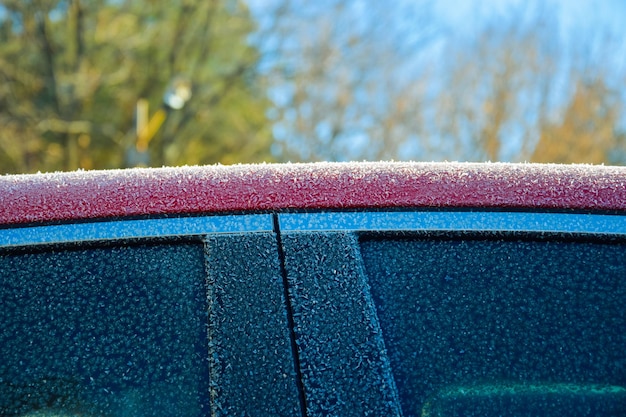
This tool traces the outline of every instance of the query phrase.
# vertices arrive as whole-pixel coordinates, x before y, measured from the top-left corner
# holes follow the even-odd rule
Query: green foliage
[[[246,7],[240,0],[179,0],[164,2],[149,0],[5,0],[0,3],[0,71],[0,172],[23,172],[94,168],[114,168],[126,165],[127,153],[135,144],[135,106],[139,98],[147,98],[150,104],[150,114],[154,114],[161,105],[163,94],[172,78],[183,75],[192,82],[193,97],[182,110],[170,111],[164,124],[149,145],[150,165],[250,162],[270,159],[271,131],[266,115],[269,104],[259,85],[257,66],[259,54],[247,41],[255,26]]]

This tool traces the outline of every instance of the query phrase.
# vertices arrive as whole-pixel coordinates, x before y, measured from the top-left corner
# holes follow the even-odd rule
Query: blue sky
[[[561,45],[573,45],[580,44],[579,39],[600,38],[603,33],[611,33],[613,44],[609,47],[615,51],[616,61],[623,60],[626,67],[626,60],[621,58],[626,52],[626,0],[434,0],[390,0],[384,7],[413,10],[422,7],[430,8],[428,15],[440,36],[441,41],[453,42],[465,39],[479,32],[484,25],[500,21],[509,21],[513,19],[524,19],[525,13],[532,18],[538,14],[547,16],[549,20],[555,27],[554,35],[559,37]],[[255,16],[262,20],[265,12],[272,9],[272,5],[279,4],[285,1],[297,10],[299,5],[306,4],[307,0],[246,0]],[[362,3],[363,7],[354,8],[366,13],[377,0],[346,0],[347,3]],[[407,22],[402,29],[410,28],[412,22]],[[410,13],[406,17],[411,18]]]
[[[592,32],[602,28],[624,35],[626,41],[626,0],[620,0],[446,0],[441,0],[420,2],[411,0],[392,0],[387,3],[390,8],[423,4],[431,8],[432,14],[436,24],[445,28],[447,34],[455,34],[459,36],[466,36],[477,30],[482,24],[518,13],[529,7],[540,7],[547,13],[553,14],[558,20],[560,24],[561,37]],[[254,14],[261,17],[268,6],[283,0],[247,0]],[[292,0],[287,3],[296,4],[302,0]],[[359,9],[367,11],[366,7]]]
[[[600,25],[605,25],[617,30],[624,31],[624,24],[626,16],[626,3],[622,0],[547,0],[540,2],[546,11],[554,11],[563,25],[568,29],[574,29],[583,30]],[[507,15],[511,10],[522,9],[528,4],[533,2],[517,0],[439,0],[434,3],[435,16],[451,26],[457,28],[462,31],[470,26],[469,21],[474,19],[479,20]]]
[[[497,22],[501,20],[522,18],[525,10],[532,15],[532,11],[538,8],[542,14],[556,19],[555,36],[559,36],[562,44],[567,45],[573,45],[580,44],[580,38],[600,37],[604,34],[610,33],[615,44],[611,46],[617,56],[626,54],[626,0],[538,0],[437,0],[434,4],[433,17],[445,28],[448,36],[461,38],[470,36],[478,31],[481,26],[488,22]]]
[[[585,58],[593,61],[598,54],[604,60],[611,60],[601,64],[606,68],[610,68],[616,73],[623,73],[626,69],[626,5],[626,0],[472,0],[438,0],[433,3],[433,16],[443,29],[443,42],[458,42],[478,34],[482,26],[489,23],[508,22],[512,19],[524,19],[524,13],[534,19],[538,14],[547,18],[554,36],[559,38],[556,43],[562,48],[574,49],[579,48],[587,48],[584,53]]]

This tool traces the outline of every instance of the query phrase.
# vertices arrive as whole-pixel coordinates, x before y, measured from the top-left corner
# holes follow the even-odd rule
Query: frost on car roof
[[[493,163],[377,163],[272,164],[116,170],[5,176],[0,178],[0,223],[19,223],[88,218],[101,218],[153,214],[216,212],[310,208],[340,208],[439,207],[560,208],[614,210],[626,210],[626,168],[583,165],[549,165]]]

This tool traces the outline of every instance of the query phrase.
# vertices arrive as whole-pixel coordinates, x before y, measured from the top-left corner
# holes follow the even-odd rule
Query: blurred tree
[[[608,87],[602,78],[586,82],[578,81],[571,99],[566,105],[561,119],[556,122],[546,124],[541,131],[541,135],[532,155],[531,161],[538,162],[568,163],[573,162],[598,164],[617,161],[611,161],[611,155],[618,146],[618,136],[615,131],[621,112],[621,108],[617,94]]]
[[[375,0],[352,1],[326,0],[311,2],[304,0],[275,0],[276,10],[283,14],[271,28],[274,39],[269,41],[266,33],[264,43],[273,45],[275,53],[272,70],[269,74],[269,91],[275,105],[274,119],[277,143],[284,158],[299,160],[329,160],[376,159],[397,157],[405,143],[413,138],[420,125],[420,103],[423,86],[418,79],[417,67],[410,65],[410,59],[434,38],[437,29],[430,23],[428,2],[394,2],[394,6]]]
[[[451,53],[453,57],[444,71],[444,92],[430,104],[438,111],[430,136],[434,140],[442,140],[455,146],[448,148],[448,159],[524,161],[564,163],[620,163],[615,151],[618,144],[616,138],[624,120],[620,119],[625,97],[619,94],[619,77],[612,78],[603,64],[610,56],[610,36],[603,37],[600,48],[593,44],[599,40],[590,36],[572,48],[565,48],[562,40],[554,36],[559,27],[558,21],[543,9],[535,10],[524,5],[511,21],[501,19],[495,24],[487,27],[477,37]],[[596,57],[585,55],[590,51],[596,51]]]
[[[521,10],[511,22],[501,19],[483,28],[476,37],[462,40],[447,47],[446,52],[449,59],[443,63],[440,76],[443,80],[441,90],[429,104],[434,110],[435,115],[430,124],[425,127],[432,149],[437,149],[436,144],[447,144],[447,147],[439,146],[438,152],[445,158],[450,159],[494,161],[527,159],[533,147],[546,114],[550,111],[551,102],[559,85],[559,66],[563,64],[564,57],[551,34],[558,26],[545,15],[540,18],[531,13],[529,21],[522,18],[530,12]]]
[[[247,40],[256,28],[246,6],[240,0],[180,0],[165,2],[146,0],[1,0],[0,5],[0,160],[0,172],[30,172],[40,170],[63,170],[81,168],[111,168],[124,166],[127,149],[135,145],[134,116],[137,99],[148,98],[152,114],[161,104],[166,85],[177,75],[184,75],[192,81],[193,97],[183,109],[171,113],[161,130],[150,144],[151,165],[251,161],[270,160],[271,128],[266,116],[269,103],[261,89],[257,71],[259,53]]]
[[[623,83],[626,76],[614,48],[624,44],[604,28],[597,27],[586,33],[567,33],[549,3],[536,1],[516,3],[494,17],[474,22],[472,28],[447,28],[437,24],[429,7],[433,2],[398,1],[392,4],[371,0],[322,0],[315,2],[300,0],[271,0],[283,17],[270,27],[276,38],[265,42],[274,50],[272,71],[268,71],[269,92],[274,104],[275,135],[282,157],[298,160],[394,159],[588,162],[626,163],[626,143],[622,112],[626,99]],[[553,148],[557,145],[571,150],[566,154]]]

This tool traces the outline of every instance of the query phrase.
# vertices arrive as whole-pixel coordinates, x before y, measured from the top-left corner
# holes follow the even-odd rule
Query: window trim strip
[[[187,236],[200,236],[208,234],[221,233],[271,232],[273,228],[273,220],[271,214],[251,214],[249,215],[227,215],[149,219],[92,222],[0,229],[0,247],[12,247],[51,244],[128,239]]]
[[[316,232],[329,231],[358,232],[379,231],[383,232],[408,231],[527,232],[608,235],[626,235],[626,216],[601,214],[562,213],[435,211],[387,212],[383,211],[359,212],[279,213],[278,218],[281,232]],[[241,215],[226,215],[90,222],[0,229],[0,247],[11,247],[80,242],[146,238],[186,236],[199,236],[215,233],[273,232],[274,228],[272,214],[245,214]]]
[[[429,231],[514,232],[565,233],[577,234],[626,235],[626,216],[602,214],[560,213],[502,212],[439,211],[390,212],[341,212],[289,213],[279,214],[280,230],[284,232],[308,232],[331,231],[357,232],[380,231]]]

